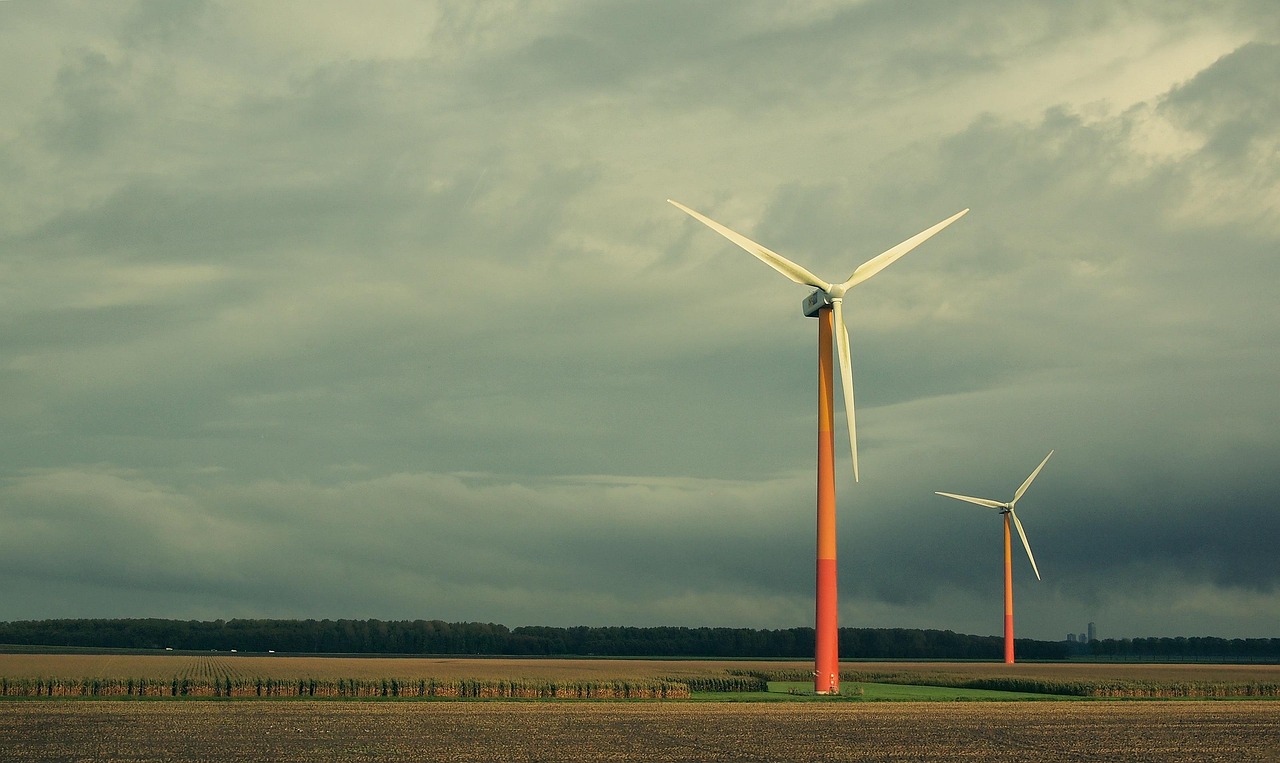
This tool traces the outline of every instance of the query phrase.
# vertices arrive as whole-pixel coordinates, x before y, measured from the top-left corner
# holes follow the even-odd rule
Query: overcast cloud
[[[1001,522],[995,512],[934,496],[935,489],[1005,500],[1051,448],[1057,451],[1018,508],[1044,579],[1014,560],[1018,635],[1055,640],[1096,621],[1100,637],[1163,635],[1275,636],[1280,616],[1280,469],[1280,19],[1272,2],[630,2],[12,2],[0,4],[0,531],[0,620],[64,617],[364,617],[565,625],[813,625],[815,323],[799,313],[806,292],[666,203],[674,197],[830,279],[964,207],[970,214],[853,292],[847,302],[858,396],[861,483],[852,483],[844,434],[838,434],[841,625],[1001,632]]]

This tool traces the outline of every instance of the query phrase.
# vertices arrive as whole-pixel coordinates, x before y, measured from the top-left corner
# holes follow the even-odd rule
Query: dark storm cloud
[[[126,68],[113,63],[101,52],[86,50],[77,52],[58,73],[56,81],[58,108],[46,127],[45,137],[53,149],[74,154],[95,152],[103,148],[108,141],[117,137],[129,127],[132,108],[127,102],[127,94],[120,91],[119,80],[127,75]]]
[[[798,315],[805,291],[663,203],[674,196],[831,279],[965,206],[970,215],[849,295],[864,482],[840,484],[843,624],[999,630],[999,515],[934,496],[935,489],[1006,498],[1051,447],[1058,451],[1019,508],[1045,580],[1015,562],[1020,633],[1052,639],[1096,619],[1108,634],[1272,635],[1279,586],[1264,538],[1275,537],[1276,373],[1276,161],[1275,28],[1264,4],[919,4],[869,2],[784,8],[771,3],[342,6],[214,3],[3,4],[13,107],[0,118],[0,327],[3,576],[21,593],[3,616],[434,617],[520,623],[802,625],[812,617],[813,323]]]
[[[1173,89],[1161,102],[1161,110],[1175,121],[1188,128],[1206,134],[1209,138],[1205,150],[1225,158],[1238,157],[1249,149],[1255,140],[1274,138],[1280,107],[1271,93],[1269,85],[1280,75],[1280,45],[1252,42],[1227,55],[1186,83]]]

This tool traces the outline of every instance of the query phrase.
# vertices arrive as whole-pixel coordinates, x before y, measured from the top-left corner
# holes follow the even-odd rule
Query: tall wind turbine
[[[1010,519],[1016,528],[1027,555],[1038,580],[1040,576],[1023,527],[1016,514],[1016,504],[1053,454],[1053,449],[1014,493],[1012,500],[1005,502],[935,491],[939,495],[999,510],[1003,517],[1004,579],[1004,660],[1005,664],[1014,664],[1013,599],[1012,579]]]
[[[801,266],[734,231],[669,198],[670,203],[711,228],[796,283],[817,289],[804,299],[802,307],[805,316],[819,318],[818,365],[817,572],[816,597],[815,693],[833,694],[839,691],[834,459],[834,418],[832,344],[833,334],[838,353],[850,444],[854,480],[859,480],[852,377],[849,342],[843,311],[843,301],[848,291],[877,273],[967,213],[966,209],[889,249],[859,266],[846,281],[835,283],[826,282]]]

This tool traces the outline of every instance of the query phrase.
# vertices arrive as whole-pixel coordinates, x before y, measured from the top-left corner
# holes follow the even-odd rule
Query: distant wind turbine
[[[1010,519],[1016,528],[1027,555],[1038,580],[1040,576],[1023,527],[1016,514],[1016,503],[1020,499],[1053,454],[1053,449],[1016,491],[1010,502],[1002,502],[943,492],[935,491],[939,495],[999,510],[1004,517],[1003,527],[1004,549],[1004,636],[1005,644],[1004,663],[1014,664],[1013,607]]]
[[[802,303],[804,315],[819,318],[819,342],[817,554],[815,693],[831,694],[839,692],[834,463],[834,442],[832,337],[837,347],[849,435],[854,480],[859,480],[852,377],[849,342],[843,311],[843,301],[848,291],[877,273],[967,213],[966,209],[889,249],[858,267],[847,280],[837,283],[826,282],[801,266],[734,231],[669,198],[670,203],[711,228],[796,283],[816,288]]]

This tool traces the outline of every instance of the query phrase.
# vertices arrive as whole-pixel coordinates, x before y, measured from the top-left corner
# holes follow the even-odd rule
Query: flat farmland
[[[730,671],[809,675],[812,661],[718,660],[378,657],[351,656],[305,657],[278,655],[248,655],[220,652],[216,653],[100,654],[34,654],[0,653],[0,677],[13,679],[50,677],[71,678],[126,678],[165,679],[204,676],[260,677],[284,680],[349,678],[367,680],[389,678],[424,679],[533,680],[646,680],[730,675]],[[1280,664],[1035,663],[929,662],[841,662],[841,673],[862,676],[885,676],[973,678],[1022,678],[1064,681],[1099,681],[1280,683]]]
[[[1173,682],[1206,681],[1237,683],[1280,683],[1280,664],[1140,663],[1021,663],[1006,665],[1002,663],[944,662],[841,662],[842,673],[875,674],[904,674],[982,677],[986,678],[1007,677],[1064,681],[1094,681],[1117,680],[1152,682]]]
[[[301,700],[262,702],[189,700],[178,702],[130,701],[13,701],[0,703],[0,733],[6,761],[175,761],[218,760],[330,761],[492,761],[496,760],[615,761],[1011,761],[1276,761],[1280,733],[1280,705],[1274,702],[1146,701],[1141,702],[933,703],[511,702],[330,702]]]
[[[113,678],[130,677],[158,679],[221,675],[270,678],[284,680],[310,678],[349,678],[369,680],[388,678],[420,679],[535,680],[632,680],[727,675],[729,670],[812,670],[810,662],[665,660],[388,657],[306,657],[275,655],[244,655],[221,652],[206,654],[174,653],[150,654],[0,654],[0,676],[7,678]]]

